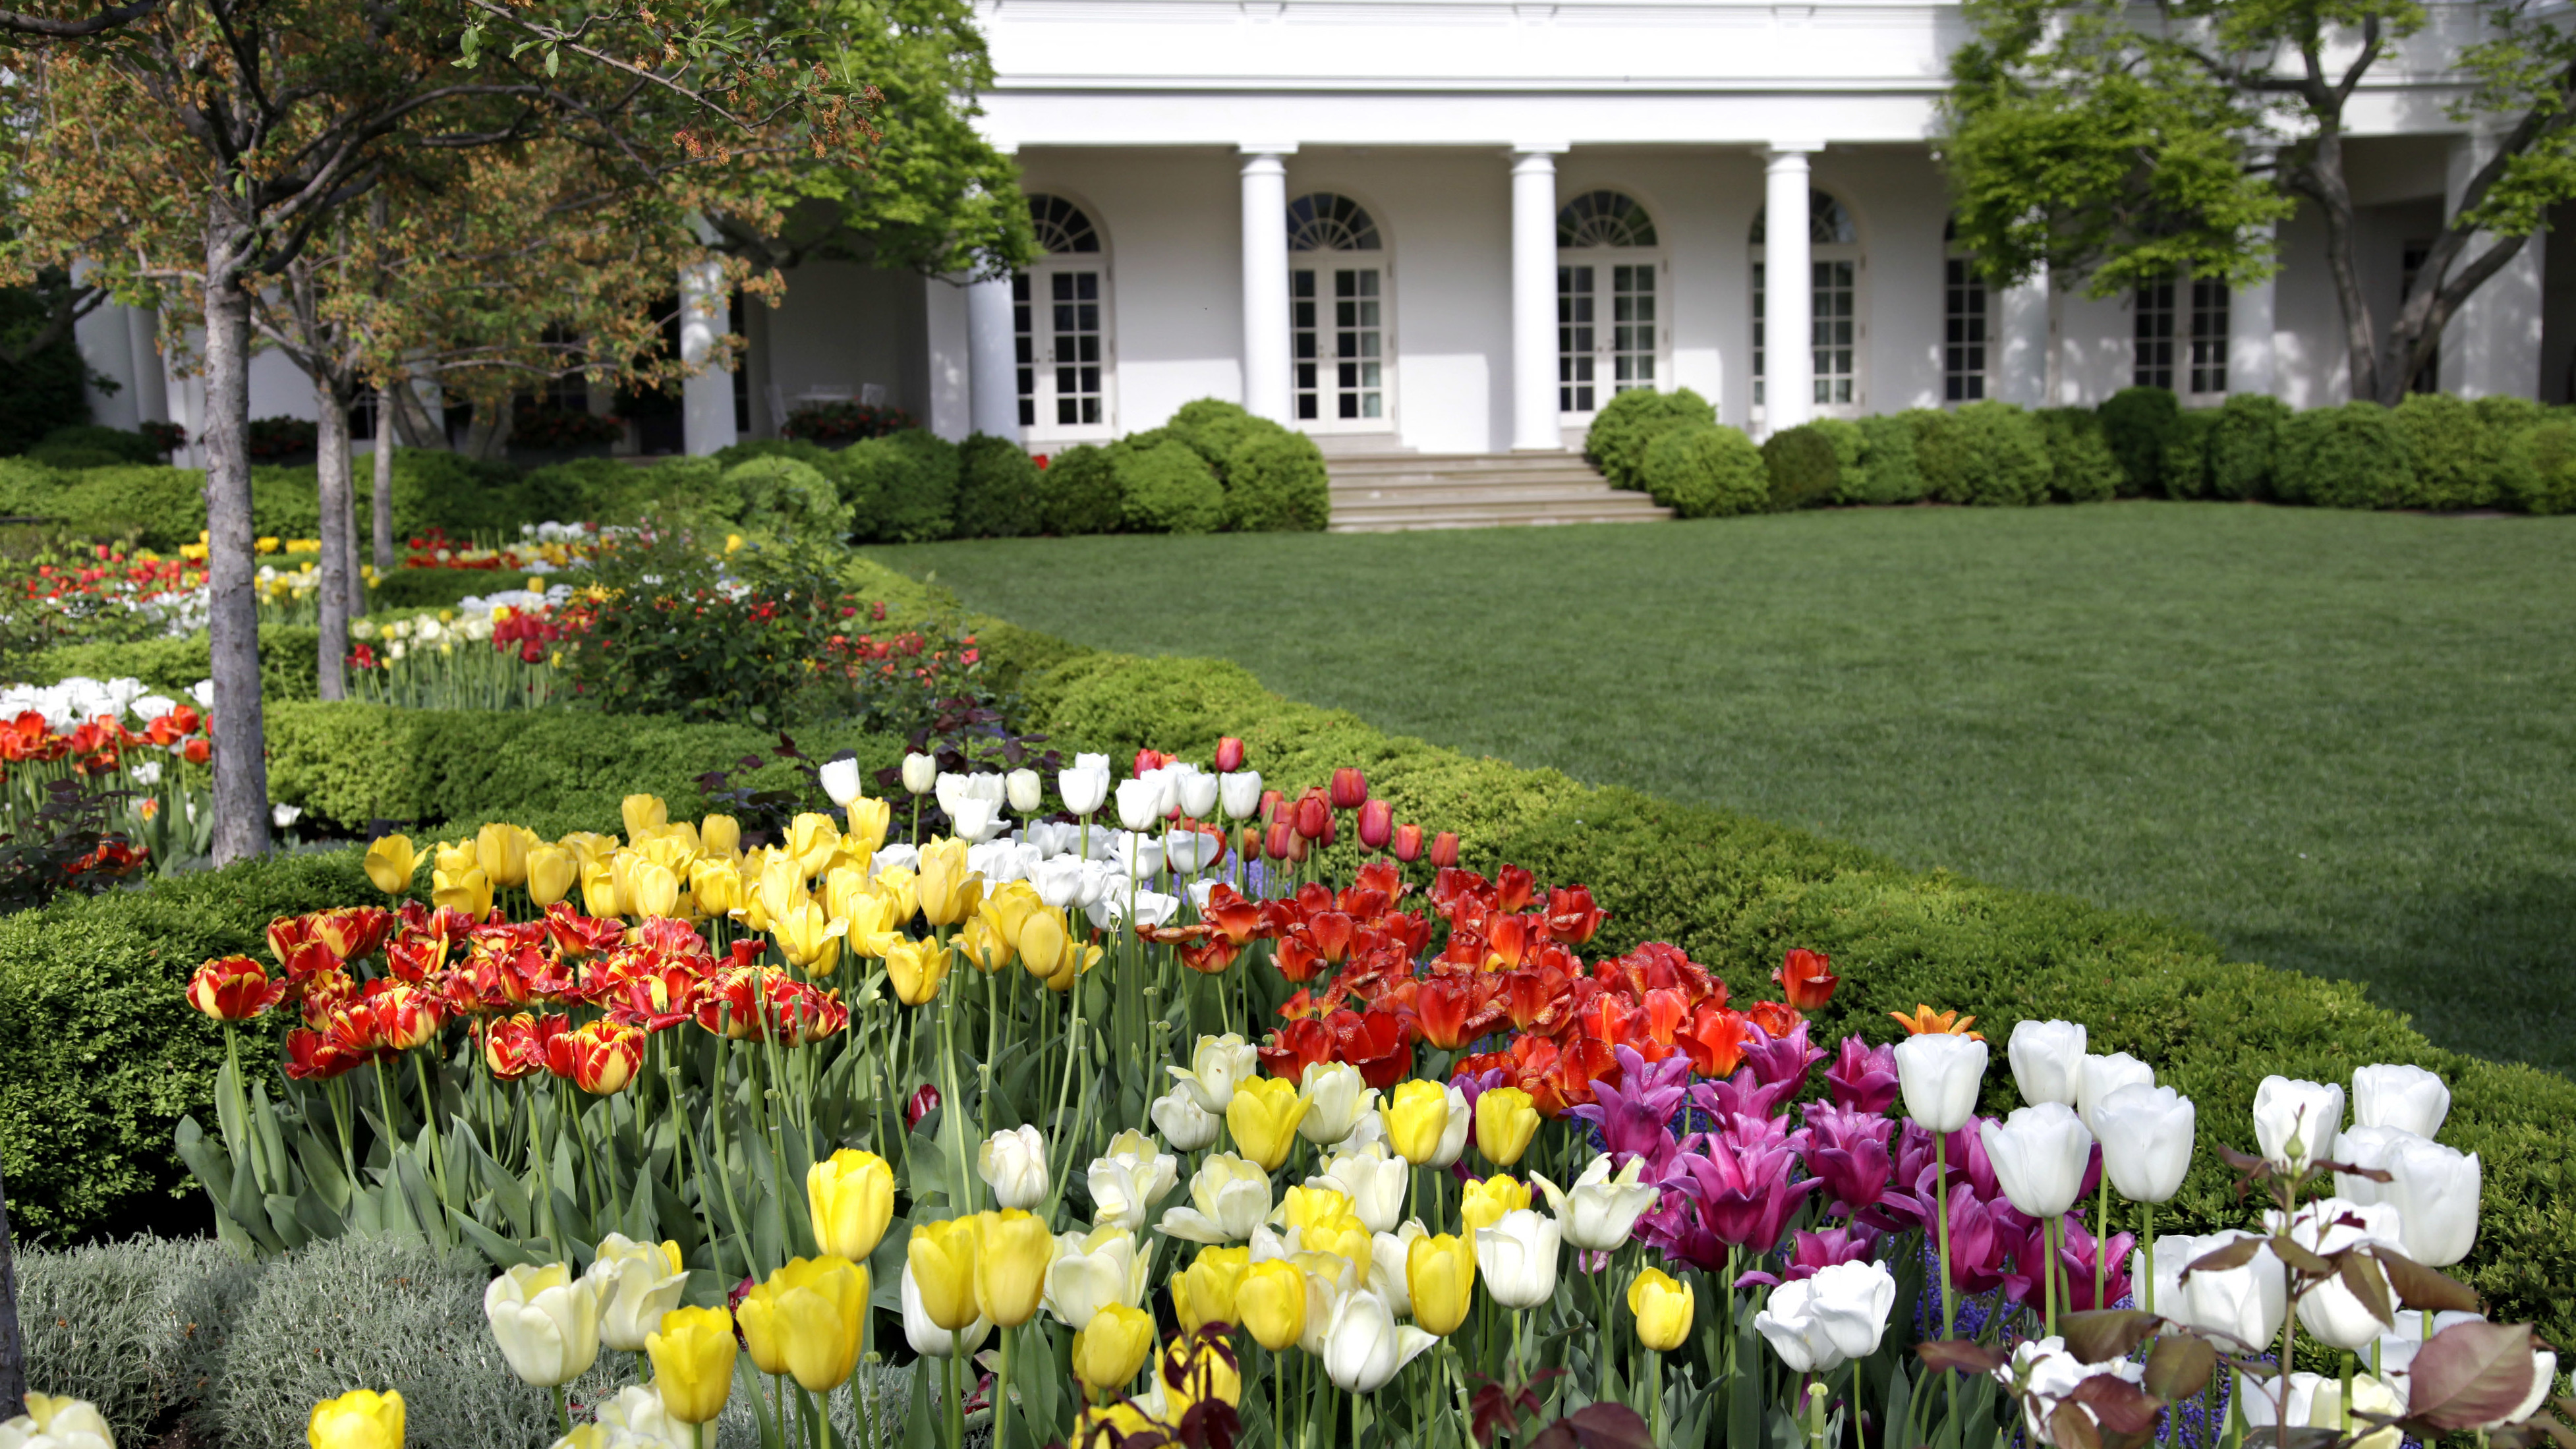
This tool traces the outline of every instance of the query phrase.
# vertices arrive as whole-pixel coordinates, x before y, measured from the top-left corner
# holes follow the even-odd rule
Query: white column
[[[928,426],[935,436],[960,443],[972,432],[972,361],[968,322],[968,286],[962,274],[923,277],[926,346],[928,353]]]
[[[1284,424],[1292,424],[1290,319],[1284,155],[1293,153],[1295,146],[1246,146],[1242,148],[1241,210],[1244,405],[1252,414]]]
[[[1561,147],[1516,146],[1511,173],[1512,447],[1515,451],[1562,451],[1564,444],[1559,421],[1556,222],[1558,210],[1554,156]]]
[[[973,280],[966,289],[966,322],[970,383],[970,416],[972,431],[1017,440],[1020,436],[1012,283],[1008,277]]]
[[[2277,395],[2279,391],[2275,335],[2276,323],[2276,278],[2268,278],[2233,292],[2229,301],[2226,390],[2232,394]],[[2268,240],[2273,228],[2267,225],[2262,230]]]
[[[1813,416],[1812,293],[1810,237],[1810,154],[1822,145],[1775,143],[1766,153],[1765,274],[1765,432],[1775,433],[1807,422]]]
[[[2048,405],[2047,379],[2051,344],[2048,277],[2045,267],[2029,281],[1995,291],[1995,334],[1990,343],[1991,395],[2003,401],[2034,408]]]
[[[719,263],[711,261],[683,267],[679,276],[681,361],[695,370],[683,382],[684,449],[691,456],[703,456],[733,445],[738,440],[735,419],[733,375],[729,369],[709,364],[719,340],[729,331],[730,302]]]
[[[2468,397],[2499,395],[2538,398],[2544,302],[2545,232],[2534,232],[2514,255],[2464,302],[2445,329],[2440,348],[2440,390]],[[2481,133],[2459,137],[2453,142],[2448,165],[2446,216],[2456,212],[2471,177],[2494,154],[2495,138]],[[2455,259],[2452,275],[2489,249],[2498,238],[2479,231]]]
[[[154,309],[120,306],[128,332],[129,347],[136,374],[136,405],[140,421],[170,421],[165,367],[157,347],[158,314]]]

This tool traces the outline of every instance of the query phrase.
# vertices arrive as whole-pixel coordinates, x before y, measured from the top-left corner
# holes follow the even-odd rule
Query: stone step
[[[1662,509],[1639,513],[1600,514],[1578,511],[1522,516],[1497,516],[1492,509],[1472,508],[1448,510],[1417,510],[1381,518],[1335,518],[1328,531],[1338,533],[1360,533],[1532,526],[1559,526],[1583,524],[1628,524],[1670,521],[1671,511]]]
[[[1533,491],[1568,490],[1599,493],[1607,486],[1596,473],[1559,470],[1547,473],[1489,475],[1454,473],[1333,479],[1330,486],[1335,498],[1368,496],[1405,497],[1424,492],[1466,488],[1488,490],[1500,496]]]
[[[1480,474],[1504,474],[1574,470],[1590,472],[1590,466],[1581,455],[1562,452],[1536,452],[1524,454],[1467,455],[1348,455],[1326,458],[1328,470],[1336,476],[1363,476],[1466,472]]]
[[[1344,454],[1327,457],[1335,532],[1358,532],[1668,520],[1674,515],[1641,493],[1615,491],[1577,454],[1557,452],[1489,454]]]
[[[1337,515],[1346,509],[1438,507],[1488,503],[1498,506],[1573,504],[1605,505],[1629,502],[1653,507],[1644,494],[1610,491],[1599,484],[1551,483],[1488,486],[1455,477],[1421,485],[1402,488],[1349,487],[1333,489],[1330,500]]]

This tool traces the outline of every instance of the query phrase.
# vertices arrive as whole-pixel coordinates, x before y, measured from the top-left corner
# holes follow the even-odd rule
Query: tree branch
[[[161,8],[162,0],[136,0],[129,4],[105,8],[87,19],[66,20],[0,9],[0,35],[19,36],[44,40],[71,40],[101,35],[149,17]]]

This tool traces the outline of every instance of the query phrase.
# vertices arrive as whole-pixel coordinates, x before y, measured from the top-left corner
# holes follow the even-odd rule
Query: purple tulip
[[[1746,1272],[1735,1281],[1738,1288],[1756,1284],[1773,1286],[1814,1276],[1822,1268],[1842,1263],[1868,1261],[1874,1254],[1877,1238],[1867,1230],[1835,1229],[1817,1233],[1801,1231],[1793,1234],[1793,1249],[1780,1277],[1761,1271]]]
[[[1677,1155],[1659,1185],[1689,1197],[1701,1227],[1725,1245],[1768,1251],[1779,1242],[1787,1220],[1807,1196],[1824,1185],[1814,1176],[1791,1182],[1797,1154],[1784,1142],[1739,1150],[1722,1134],[1701,1134],[1699,1151]]]
[[[1722,1081],[1699,1083],[1690,1089],[1693,1104],[1711,1118],[1721,1122],[1738,1118],[1768,1118],[1779,1110],[1781,1102],[1796,1092],[1797,1083],[1785,1082],[1766,1085],[1759,1083],[1749,1069],[1739,1069],[1733,1076]]]
[[[1765,1085],[1791,1084],[1791,1094],[1803,1087],[1806,1074],[1812,1065],[1826,1056],[1825,1050],[1810,1045],[1808,1023],[1802,1019],[1788,1035],[1776,1038],[1748,1033],[1745,1048],[1746,1060],[1757,1081]]]
[[[1855,1034],[1842,1039],[1836,1061],[1824,1076],[1835,1102],[1849,1110],[1872,1114],[1883,1114],[1895,1100],[1899,1090],[1893,1046],[1870,1047]]]
[[[1835,1216],[1853,1217],[1877,1204],[1887,1188],[1893,1169],[1887,1143],[1897,1123],[1886,1116],[1816,1103],[1805,1108],[1810,1141],[1805,1156],[1809,1171],[1822,1180],[1833,1201],[1828,1213]]]
[[[1598,1127],[1615,1171],[1634,1158],[1644,1158],[1646,1180],[1657,1180],[1668,1168],[1680,1147],[1667,1128],[1688,1094],[1689,1058],[1679,1054],[1649,1065],[1636,1050],[1621,1044],[1613,1049],[1622,1069],[1618,1086],[1605,1078],[1593,1082],[1594,1102],[1574,1105],[1568,1113]]]

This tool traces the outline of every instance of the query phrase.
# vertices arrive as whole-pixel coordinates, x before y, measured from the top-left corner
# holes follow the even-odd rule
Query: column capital
[[[1248,167],[1266,161],[1276,164],[1286,157],[1297,153],[1300,147],[1296,142],[1270,143],[1243,142],[1238,144],[1238,153]]]
[[[1559,141],[1517,142],[1510,147],[1514,158],[1552,158],[1570,150],[1570,143]]]
[[[1765,145],[1762,153],[1767,164],[1775,168],[1789,165],[1805,167],[1811,155],[1825,149],[1827,144],[1820,140],[1793,139],[1771,141]]]

